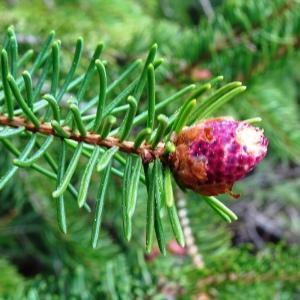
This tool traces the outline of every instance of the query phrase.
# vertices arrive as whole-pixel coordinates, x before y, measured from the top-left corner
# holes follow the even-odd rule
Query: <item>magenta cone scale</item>
[[[185,127],[180,134],[172,138],[176,146],[176,151],[170,156],[172,170],[177,181],[181,186],[192,189],[201,194],[206,195],[215,195],[227,192],[231,193],[232,186],[238,180],[246,176],[256,165],[262,161],[267,152],[268,140],[264,135],[262,130],[247,123],[229,118],[216,118],[203,121],[192,127]]]

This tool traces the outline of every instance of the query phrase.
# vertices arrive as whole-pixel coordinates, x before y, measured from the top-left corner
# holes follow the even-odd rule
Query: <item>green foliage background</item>
[[[81,68],[85,69],[92,50],[99,40],[105,42],[104,58],[108,63],[109,80],[115,78],[127,63],[138,57],[144,57],[150,45],[157,41],[160,54],[165,60],[157,75],[159,99],[194,81],[204,81],[214,76],[225,75],[225,81],[240,80],[247,86],[247,91],[221,110],[219,115],[231,115],[243,119],[259,116],[264,120],[261,124],[270,140],[270,150],[267,158],[254,173],[237,185],[236,190],[243,195],[237,202],[224,199],[241,218],[238,222],[229,227],[193,194],[187,196],[187,209],[196,243],[205,261],[205,269],[197,270],[188,256],[178,257],[170,253],[165,257],[157,257],[152,261],[145,261],[143,252],[145,208],[142,200],[136,213],[132,243],[126,243],[121,234],[120,182],[116,179],[110,187],[100,245],[97,250],[92,250],[89,245],[92,218],[81,212],[70,202],[67,207],[70,231],[65,237],[58,230],[53,202],[49,196],[52,185],[34,173],[20,173],[0,195],[0,299],[174,299],[245,299],[300,299],[299,277],[300,193],[300,117],[299,98],[300,66],[299,61],[300,4],[296,1],[244,0],[212,1],[214,16],[210,19],[204,13],[200,1],[161,0],[133,1],[114,0],[110,1],[84,0],[54,1],[23,0],[19,1],[1,1],[0,6],[0,31],[3,36],[8,25],[14,25],[20,44],[20,52],[30,47],[37,48],[53,28],[62,42],[63,55],[62,68],[66,70],[70,64],[75,41],[79,35],[85,38],[85,51]],[[7,153],[1,149],[0,171],[8,164]],[[170,105],[167,112],[175,111],[176,105]],[[144,199],[146,191],[141,190],[139,198]]]

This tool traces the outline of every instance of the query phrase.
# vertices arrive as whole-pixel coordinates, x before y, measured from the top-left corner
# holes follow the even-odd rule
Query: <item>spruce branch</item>
[[[235,18],[237,23],[240,24],[230,29],[230,36],[226,36],[219,41],[217,40],[215,44],[206,52],[202,53],[198,60],[193,64],[196,65],[208,61],[212,59],[212,55],[221,53],[227,50],[240,44],[253,45],[253,40],[260,31],[262,26],[270,21],[279,19],[284,18],[286,12],[289,12],[293,7],[297,6],[296,1],[291,0],[287,1],[283,1],[283,3],[277,7],[265,18],[259,18],[254,24],[249,17],[244,13],[242,9],[236,9],[233,13],[233,11],[229,12],[232,14],[236,14]],[[217,22],[215,22],[215,26],[218,26]],[[265,12],[259,12],[263,14]],[[248,8],[249,10],[252,8]]]
[[[101,172],[102,176],[96,202],[96,208],[91,240],[94,249],[97,245],[100,230],[105,197],[111,172],[122,179],[122,209],[124,238],[129,241],[133,231],[132,221],[136,208],[140,182],[145,184],[148,192],[146,226],[146,251],[151,252],[155,234],[161,254],[166,254],[165,220],[161,212],[166,211],[174,236],[180,246],[184,247],[185,241],[173,195],[173,175],[183,188],[185,170],[177,176],[178,159],[183,161],[190,158],[197,162],[190,152],[182,153],[178,142],[184,134],[185,130],[198,130],[194,123],[210,116],[223,105],[246,89],[240,82],[230,83],[216,90],[214,86],[224,79],[220,75],[207,83],[199,85],[192,84],[161,101],[158,100],[155,73],[163,60],[156,59],[157,45],[152,46],[141,69],[142,60],[138,60],[131,65],[112,83],[108,85],[106,65],[99,59],[103,47],[102,43],[98,43],[85,74],[74,78],[83,50],[83,39],[79,37],[76,43],[74,56],[69,70],[65,75],[60,86],[61,71],[60,66],[61,55],[60,51],[61,41],[54,41],[54,32],[51,32],[29,71],[24,70],[19,78],[17,45],[15,39],[8,38],[13,47],[8,42],[2,51],[1,63],[2,77],[2,93],[0,97],[0,140],[9,151],[17,157],[13,161],[13,165],[0,180],[0,190],[13,177],[19,168],[33,169],[56,181],[56,187],[52,195],[56,202],[59,227],[63,233],[67,233],[67,219],[64,202],[64,193],[69,190],[79,206],[88,209],[87,198],[94,171]],[[207,202],[228,221],[235,219],[235,215],[217,199],[206,197]],[[88,158],[77,192],[71,183],[83,155]],[[178,99],[185,99],[170,117],[157,113]],[[98,76],[98,95],[88,101],[84,101],[88,88],[94,91],[91,81],[93,75]],[[6,139],[16,139],[22,136],[30,138],[22,152]],[[60,154],[58,165],[51,154],[51,148],[59,141]],[[110,99],[112,91],[129,80],[131,80],[123,90]],[[147,90],[147,111],[141,111],[144,90]],[[75,150],[67,166],[66,146]],[[217,189],[218,193],[231,192],[231,181],[225,188]],[[37,162],[44,159],[52,172]],[[41,92],[46,82],[50,83],[46,92]],[[14,35],[11,27],[6,34],[10,37]],[[67,92],[71,94],[66,104],[64,99]],[[41,70],[36,80],[32,80],[38,70]],[[224,121],[216,119],[216,126]],[[135,136],[136,128],[140,132]],[[43,142],[39,141],[44,136]]]
[[[197,32],[202,42],[199,44],[199,38],[191,42],[191,33],[187,30],[182,30],[180,42],[175,43],[171,45],[170,49],[176,53],[172,58],[171,64],[174,66],[171,75],[166,78],[166,81],[175,86],[180,86],[183,73],[188,78],[198,78],[202,80],[210,77],[212,72],[215,72],[221,69],[228,73],[231,79],[241,80],[245,82],[251,79],[256,75],[263,72],[274,65],[274,59],[278,60],[284,57],[289,57],[299,49],[299,39],[298,35],[299,21],[299,3],[293,0],[289,1],[279,1],[270,7],[268,1],[260,1],[258,5],[255,1],[248,1],[244,3],[238,3],[234,5],[231,3],[224,3],[224,5],[211,23],[206,20],[202,20],[199,25]],[[230,69],[227,67],[234,61],[236,67]],[[189,46],[193,51],[183,51]],[[269,10],[263,9],[265,6],[269,6]],[[182,60],[188,63],[182,64]]]

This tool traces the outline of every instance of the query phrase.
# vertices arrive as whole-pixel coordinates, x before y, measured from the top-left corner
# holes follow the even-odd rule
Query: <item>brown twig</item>
[[[149,144],[144,143],[140,147],[136,148],[134,147],[134,143],[130,141],[120,141],[118,138],[114,137],[101,138],[101,136],[97,134],[92,132],[88,132],[86,136],[81,136],[80,134],[73,132],[69,127],[65,126],[63,128],[65,132],[69,135],[68,139],[92,145],[96,145],[108,148],[115,146],[119,147],[119,150],[126,153],[134,153],[138,155],[142,158],[143,164],[148,164],[156,158],[162,158],[164,154],[164,143],[160,142],[154,150]],[[40,127],[37,127],[33,124],[22,117],[15,117],[10,119],[5,115],[0,115],[0,126],[7,126],[17,128],[24,127],[27,131],[35,133],[39,133],[45,135],[50,135],[54,136],[61,137],[52,127],[50,123],[44,123],[40,124]]]

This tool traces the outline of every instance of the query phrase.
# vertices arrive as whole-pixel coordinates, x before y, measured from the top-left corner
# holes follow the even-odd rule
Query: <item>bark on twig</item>
[[[118,138],[114,137],[101,138],[101,136],[97,134],[92,132],[88,132],[86,136],[82,136],[78,133],[74,133],[69,127],[65,126],[63,128],[69,135],[68,139],[80,142],[84,142],[88,144],[102,146],[108,148],[115,146],[119,147],[120,151],[128,153],[134,153],[138,155],[142,158],[143,164],[148,164],[156,158],[162,158],[164,151],[165,144],[160,142],[154,150],[149,144],[143,144],[139,147],[135,149],[134,147],[134,143],[130,141],[120,141]],[[16,128],[23,127],[29,132],[38,133],[45,135],[51,135],[60,137],[60,135],[55,132],[50,123],[41,123],[40,127],[35,127],[35,125],[25,119],[21,117],[15,117],[10,120],[7,116],[0,114],[0,126],[7,126]]]

